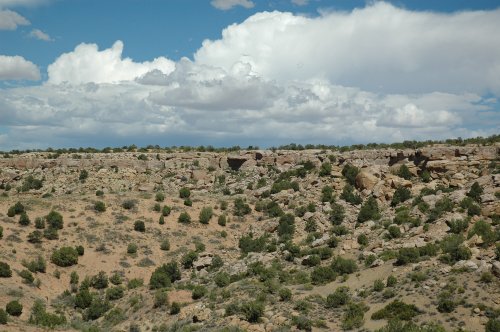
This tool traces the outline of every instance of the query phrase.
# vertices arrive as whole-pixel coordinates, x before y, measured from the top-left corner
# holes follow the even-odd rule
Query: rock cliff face
[[[167,330],[175,325],[215,331],[232,326],[251,331],[282,331],[294,329],[336,331],[349,327],[376,330],[386,324],[372,315],[396,299],[419,308],[413,319],[418,325],[437,321],[450,331],[461,327],[471,331],[484,331],[486,323],[494,326],[500,317],[500,245],[500,148],[498,144],[489,146],[458,146],[435,145],[416,150],[363,150],[343,152],[325,150],[212,152],[165,152],[76,153],[59,155],[55,160],[49,153],[28,153],[0,159],[0,262],[11,266],[12,276],[0,279],[0,309],[17,298],[24,307],[22,315],[9,317],[5,330],[30,330],[28,320],[36,299],[44,299],[48,312],[58,312],[66,317],[67,323],[58,323],[64,331],[90,324],[105,330]],[[62,247],[80,246],[86,252],[70,267],[56,265],[53,254]],[[64,220],[62,229],[52,229],[50,211],[57,211]],[[120,281],[103,289],[96,286],[103,275]],[[36,269],[33,262],[38,256],[46,261],[45,273]],[[91,290],[88,308],[79,302],[86,287]],[[172,266],[162,268],[167,263],[177,263],[180,277],[172,276]],[[339,287],[348,287],[345,303],[339,300]],[[157,290],[153,276],[156,272],[162,286]],[[134,225],[137,220],[145,224],[144,232]],[[70,283],[72,272],[79,275],[79,281]],[[354,323],[348,320],[349,313],[355,315]],[[180,303],[180,314],[173,310]],[[25,212],[17,211],[20,202]]]

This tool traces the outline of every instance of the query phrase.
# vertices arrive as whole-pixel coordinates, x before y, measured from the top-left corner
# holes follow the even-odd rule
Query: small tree
[[[184,187],[179,190],[179,197],[183,199],[186,199],[190,197],[191,193],[189,189],[185,187]]]
[[[377,201],[374,197],[369,197],[367,201],[363,204],[361,208],[357,218],[358,222],[362,223],[369,220],[376,220],[380,218],[379,209]]]
[[[200,212],[199,219],[200,223],[204,224],[208,224],[213,215],[213,209],[210,207],[203,207],[201,211]]]
[[[27,226],[28,225],[31,223],[30,219],[26,212],[22,212],[20,215],[19,220],[19,224],[23,226]]]
[[[22,313],[23,307],[21,303],[20,303],[16,300],[7,303],[6,307],[6,311],[9,315],[17,317],[21,315]]]
[[[62,229],[63,227],[63,218],[61,214],[56,211],[52,210],[45,218],[50,227],[54,229]]]
[[[140,232],[145,232],[145,225],[144,221],[140,220],[136,220],[134,223],[134,230]]]
[[[12,271],[9,264],[8,264],[4,262],[0,262],[0,278],[8,278],[12,276]]]
[[[94,204],[94,210],[97,212],[105,212],[106,210],[106,206],[104,202],[100,201],[96,201]]]
[[[63,247],[59,249],[54,251],[51,257],[51,261],[56,265],[62,267],[66,267],[74,265],[78,263],[78,253],[76,249],[72,247]]]
[[[402,165],[401,165],[397,173],[398,176],[404,179],[409,180],[413,177],[413,175],[410,171],[408,167],[404,164]]]

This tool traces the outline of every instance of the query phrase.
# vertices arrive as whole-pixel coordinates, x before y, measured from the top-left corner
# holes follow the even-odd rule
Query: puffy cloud
[[[477,93],[500,93],[500,40],[497,36],[500,29],[500,9],[488,11],[467,11],[448,14],[427,12],[417,12],[399,8],[385,2],[377,2],[372,5],[349,12],[324,12],[318,17],[304,17],[282,12],[264,12],[255,14],[240,24],[234,24],[224,29],[221,39],[212,41],[206,39],[194,57],[197,63],[218,66],[229,70],[235,62],[250,62],[255,71],[266,77],[283,81],[322,78],[342,86],[356,86],[368,91],[387,93],[426,93],[436,91],[458,93],[465,91]]]
[[[409,139],[436,139],[460,136],[488,135],[496,132],[500,115],[491,110],[497,101],[490,101],[473,94],[446,94],[438,93],[414,95],[378,94],[357,88],[334,85],[326,80],[316,80],[283,83],[263,78],[256,74],[250,65],[241,63],[227,71],[217,67],[202,65],[183,59],[169,75],[156,69],[134,80],[115,83],[56,84],[0,90],[0,123],[9,128],[0,149],[23,148],[34,148],[33,142],[38,142],[36,147],[61,146],[147,144],[175,145],[186,144],[253,145],[268,146],[292,142],[336,144],[359,142],[388,142]]]
[[[0,30],[13,30],[17,29],[18,26],[23,25],[29,25],[30,23],[27,19],[15,12],[10,10],[0,10]]]
[[[254,3],[250,0],[212,0],[211,3],[215,8],[222,10],[228,10],[236,6],[241,6],[248,9],[254,7]]]
[[[53,41],[53,39],[46,33],[38,29],[34,29],[30,32],[29,36],[43,41]]]
[[[38,68],[36,65],[20,56],[8,56],[0,55],[0,80],[40,80],[40,73]]]
[[[74,84],[79,84],[92,82],[97,83],[108,83],[131,80],[143,75],[152,70],[157,69],[164,73],[169,73],[174,69],[175,64],[166,58],[162,57],[157,58],[150,62],[146,62],[138,63],[129,58],[122,58],[123,44],[121,41],[116,41],[111,48],[99,51],[97,44],[87,44],[83,43],[77,46],[73,52],[63,54],[57,58],[55,62],[48,67],[48,83],[55,84],[66,82]]]

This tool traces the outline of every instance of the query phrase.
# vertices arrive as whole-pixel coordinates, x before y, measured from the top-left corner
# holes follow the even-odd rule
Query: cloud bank
[[[0,55],[0,80],[40,80],[40,73],[38,68],[36,65],[20,56],[6,56]]]
[[[71,52],[61,55],[48,68],[48,80],[43,85],[0,90],[0,123],[9,130],[1,136],[0,149],[92,145],[97,146],[133,144],[253,145],[268,146],[292,142],[336,144],[401,141],[407,139],[438,139],[461,136],[466,137],[498,133],[500,118],[497,98],[500,94],[500,42],[494,32],[500,30],[500,10],[441,14],[403,10],[383,2],[349,12],[326,12],[313,19],[282,12],[258,13],[241,23],[227,27],[219,40],[204,42],[192,60],[184,58],[177,62],[161,57],[144,63],[123,57],[123,43],[118,41],[108,49],[99,50],[96,44],[80,44]]]
[[[0,10],[0,30],[13,30],[17,29],[18,26],[25,25],[29,25],[30,23],[28,20],[19,14],[13,11],[9,10]]]

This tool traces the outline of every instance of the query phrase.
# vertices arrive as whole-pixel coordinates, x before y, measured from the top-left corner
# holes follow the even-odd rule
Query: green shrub
[[[360,195],[354,192],[355,190],[353,186],[347,183],[344,187],[342,192],[340,196],[341,199],[345,200],[345,201],[354,205],[358,205],[362,203],[362,199]]]
[[[0,325],[6,325],[8,321],[8,317],[6,312],[5,311],[5,310],[0,308]]]
[[[13,217],[22,213],[25,212],[25,208],[23,204],[18,201],[14,205],[9,208],[7,214],[9,217]]]
[[[198,254],[194,251],[189,251],[189,252],[182,256],[181,261],[182,266],[186,269],[190,268],[193,266],[194,260],[195,262],[198,258]]]
[[[90,284],[93,288],[98,289],[104,289],[108,287],[109,281],[108,283],[109,280],[105,272],[104,271],[100,271],[99,273],[93,276],[92,277],[90,280]]]
[[[122,208],[127,209],[125,210],[130,210],[136,207],[137,202],[136,200],[128,199],[130,200],[125,200],[122,204]]]
[[[342,317],[341,326],[344,330],[348,330],[356,328],[360,328],[364,323],[364,314],[369,308],[363,303],[350,303],[347,307]]]
[[[254,301],[252,302],[247,302],[242,304],[240,310],[242,313],[246,321],[247,321],[251,323],[257,323],[264,313],[265,306],[262,302]]]
[[[145,232],[145,225],[144,221],[140,220],[136,220],[134,223],[134,230],[140,232]]]
[[[44,229],[45,227],[45,219],[40,217],[37,217],[35,220],[35,228],[40,229]]]
[[[476,182],[475,181],[471,187],[471,188],[467,194],[468,197],[470,197],[477,202],[481,203],[481,196],[483,192],[483,188],[481,187],[477,181]]]
[[[26,212],[22,212],[20,215],[19,220],[19,224],[23,226],[27,226],[28,225],[31,223],[30,219]]]
[[[24,282],[28,284],[32,284],[34,281],[34,277],[32,273],[28,270],[23,270],[19,272],[19,276],[22,278]]]
[[[169,216],[171,212],[171,207],[166,205],[164,207],[163,205],[162,212],[162,216]]]
[[[86,182],[84,181],[88,178],[88,174],[89,175],[87,170],[81,170],[79,176],[79,180],[82,182]]]
[[[455,220],[456,219],[450,220],[445,221],[450,229],[450,232],[455,234],[459,234],[467,230],[469,223],[469,219],[463,218],[465,219],[461,219]]]
[[[94,297],[91,304],[86,310],[84,314],[84,319],[87,320],[95,320],[103,316],[111,307],[110,303],[106,300],[98,298],[99,297]]]
[[[241,198],[237,198],[234,202],[234,207],[233,214],[236,216],[240,216],[240,217],[251,213],[251,209],[249,205]]]
[[[396,206],[401,203],[406,201],[411,198],[411,191],[407,188],[403,186],[398,186],[394,194],[391,202],[391,206]]]
[[[324,176],[328,176],[331,174],[332,170],[332,166],[330,162],[324,162],[323,164],[322,162],[319,172],[319,176],[324,177]]]
[[[364,234],[360,234],[357,238],[357,243],[361,245],[361,246],[365,246],[368,245],[369,241],[367,236]]]
[[[167,305],[168,303],[168,294],[167,290],[163,289],[159,289],[155,292],[154,301],[154,308],[159,308]]]
[[[280,217],[278,226],[277,231],[278,235],[283,238],[292,238],[295,231],[295,218],[293,214],[288,213]]]
[[[337,308],[341,306],[346,305],[350,300],[349,288],[346,286],[342,286],[337,288],[334,292],[334,293],[329,294],[326,299],[326,307],[329,308]]]
[[[423,182],[428,183],[433,180],[432,179],[431,176],[428,170],[423,170],[420,175],[420,179],[421,178]]]
[[[454,299],[452,294],[448,291],[442,291],[438,296],[438,303],[437,308],[439,312],[444,313],[450,313],[454,311],[457,305],[456,301]]]
[[[22,304],[17,301],[18,300],[14,300],[7,303],[6,307],[6,311],[9,315],[17,317],[21,315],[22,313],[23,308]]]
[[[150,278],[149,284],[151,289],[156,289],[168,287],[170,286],[172,282],[176,281],[181,279],[181,274],[177,262],[170,262],[159,267],[155,269]]]
[[[394,287],[397,283],[397,278],[395,276],[391,275],[387,277],[386,286],[389,287]]]
[[[4,238],[3,237],[3,228],[4,227],[0,226],[0,239]]]
[[[449,212],[453,211],[454,205],[454,204],[449,198],[445,197],[443,197],[443,198],[437,201],[434,208],[430,210],[428,217],[428,221],[431,222],[436,220],[442,216],[445,212]]]
[[[334,194],[333,196],[334,191],[332,187],[327,185],[322,188],[322,192],[321,201],[324,202],[329,202],[333,200],[334,198]]]
[[[120,299],[121,298],[124,296],[124,288],[120,286],[115,286],[117,287],[111,287],[106,290],[106,299],[111,301]]]
[[[245,254],[249,253],[250,252],[261,252],[265,250],[268,238],[268,236],[264,235],[258,238],[254,239],[252,234],[251,234],[243,236],[239,240],[239,247],[241,251]]]
[[[55,240],[59,239],[58,232],[58,230],[54,228],[50,227],[46,229],[45,229],[43,233],[44,237],[49,240]]]
[[[189,214],[185,211],[181,213],[178,218],[178,222],[183,223],[189,223],[191,222],[191,218]]]
[[[228,286],[231,282],[230,277],[230,275],[225,272],[220,272],[214,277],[214,281],[217,286],[221,288]]]
[[[192,200],[189,198],[188,198],[184,200],[184,205],[187,206],[191,207],[192,205]]]
[[[22,263],[30,272],[35,273],[39,272],[44,273],[46,272],[46,262],[44,258],[40,255],[38,255],[36,259],[26,262],[28,261],[23,261]]]
[[[195,285],[192,291],[192,299],[195,300],[203,298],[207,293],[208,292],[207,288],[201,285]]]
[[[63,247],[59,249],[54,251],[51,257],[51,261],[58,266],[62,267],[66,267],[74,265],[78,263],[78,253],[76,249],[71,247]]]
[[[338,275],[330,266],[319,266],[314,268],[310,275],[311,282],[316,285],[320,284],[324,284],[335,280]]]
[[[79,245],[75,247],[76,250],[79,256],[83,256],[85,252],[85,248],[81,245]]]
[[[331,203],[331,207],[330,216],[329,218],[331,223],[334,225],[339,225],[344,221],[345,217],[345,210],[343,206],[337,203]]]
[[[179,313],[180,313],[181,309],[181,305],[177,302],[173,301],[170,308],[170,313],[171,315],[175,315]]]
[[[104,192],[101,190],[96,190],[95,194],[97,197],[101,197],[104,196]]]
[[[463,243],[464,239],[462,235],[452,234],[445,237],[440,244],[442,250],[444,254],[441,258],[443,261],[452,264],[460,260],[468,260],[472,255],[470,249],[466,247]]]
[[[500,331],[500,317],[496,317],[498,318],[490,318],[486,324],[485,327],[485,332],[496,332]]]
[[[412,174],[407,166],[403,164],[404,165],[401,165],[397,173],[398,176],[404,179],[409,180],[413,177],[413,174]]]
[[[37,243],[41,243],[42,241],[42,232],[38,231],[40,230],[36,230],[28,234],[27,239],[27,241],[34,244]]]
[[[106,210],[106,206],[104,202],[100,201],[96,201],[94,204],[94,210],[97,212],[105,212]]]
[[[159,192],[157,193],[156,193],[155,197],[155,201],[160,202],[164,201],[165,197],[164,193]]]
[[[358,269],[357,265],[355,261],[351,259],[348,259],[338,256],[334,258],[331,264],[331,269],[337,273],[341,275],[350,274],[354,272]]]
[[[223,214],[218,217],[218,225],[222,226],[226,226],[227,222],[227,220],[226,215]]]
[[[127,249],[127,253],[130,254],[134,254],[136,253],[138,248],[136,244],[132,243],[130,243],[129,245],[128,243]]]
[[[294,181],[290,181],[285,179],[286,180],[279,180],[273,183],[272,187],[271,188],[271,194],[275,194],[285,190],[293,189],[295,191],[299,191],[299,186],[298,182]]]
[[[418,248],[400,248],[397,254],[396,266],[397,265],[405,265],[409,263],[415,263],[419,261],[420,255]]]
[[[399,300],[394,300],[382,309],[372,314],[371,318],[375,320],[385,319],[390,320],[394,319],[407,321],[411,320],[422,312],[413,304],[407,304]]]
[[[379,209],[377,201],[374,197],[369,197],[367,201],[363,204],[359,212],[357,220],[358,222],[362,223],[369,220],[377,220],[380,218]]]
[[[388,235],[390,239],[393,239],[401,237],[402,234],[400,229],[399,227],[395,225],[390,225],[392,226],[389,226],[387,230],[388,230]]]
[[[281,301],[290,301],[292,298],[292,291],[289,289],[284,287],[279,290],[278,294]]]
[[[63,218],[61,214],[53,210],[46,216],[45,215],[45,219],[48,224],[50,228],[57,229],[62,229],[63,227]]]
[[[343,167],[342,172],[342,174],[346,179],[347,182],[352,185],[355,185],[355,179],[359,172],[359,170],[357,167],[350,165],[352,164],[347,164]]]
[[[159,219],[159,223],[160,225],[164,225],[165,223],[164,216],[162,215],[160,215]]]
[[[164,239],[161,243],[160,245],[160,249],[164,251],[169,251],[170,249],[170,243],[168,239]]]
[[[135,278],[128,280],[127,287],[129,289],[135,289],[139,287],[143,286],[143,279]]]
[[[385,286],[383,281],[379,279],[378,279],[374,281],[373,287],[373,291],[377,292],[381,292],[384,288]]]
[[[91,304],[93,299],[93,296],[88,289],[82,289],[77,293],[75,294],[74,303],[75,307],[79,308],[84,309],[88,308]]]
[[[500,240],[500,233],[498,232],[493,231],[491,225],[485,221],[484,220],[480,220],[475,223],[474,224],[469,232],[468,236],[469,238],[475,235],[481,236],[483,243],[484,246],[488,246]]]
[[[200,212],[199,219],[200,223],[204,224],[208,224],[213,215],[213,209],[210,207],[203,207],[201,211]]]
[[[185,187],[184,187],[179,190],[179,197],[183,199],[186,199],[190,197],[191,193],[189,189]]]

